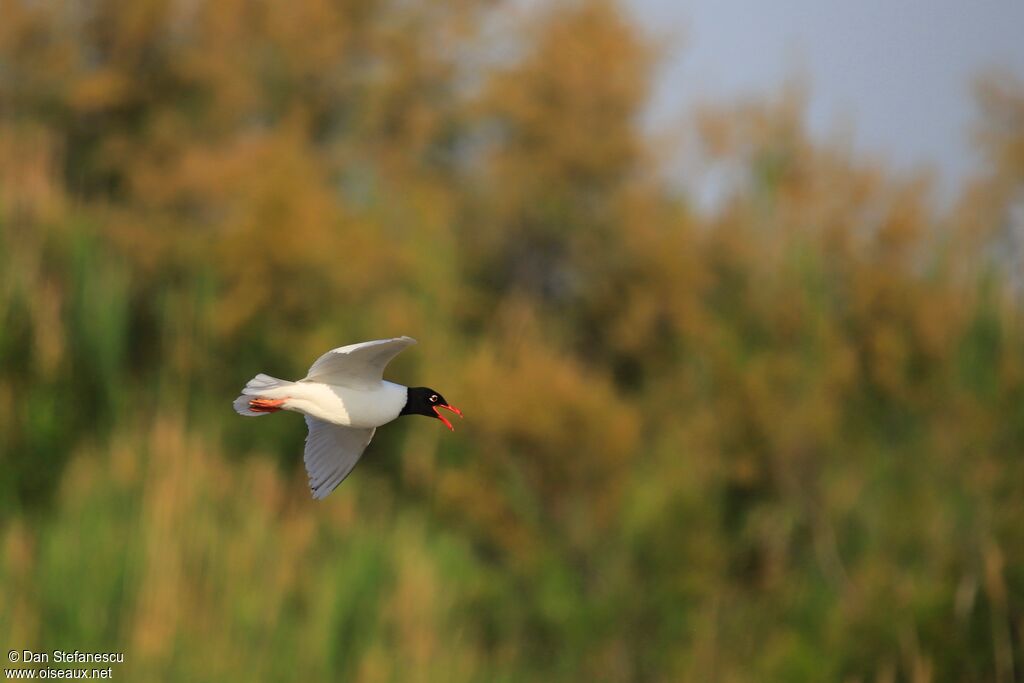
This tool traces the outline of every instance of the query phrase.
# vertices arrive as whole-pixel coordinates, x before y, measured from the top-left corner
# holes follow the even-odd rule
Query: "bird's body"
[[[451,430],[452,424],[438,412],[438,408],[444,408],[461,415],[460,411],[447,403],[439,393],[424,387],[411,388],[382,379],[383,369],[392,358],[415,341],[409,336],[350,345],[327,352],[314,363],[306,377],[296,382],[281,380],[261,373],[249,381],[233,405],[239,415],[258,416],[285,410],[303,413],[309,430],[304,458],[314,498],[322,498],[335,488],[352,470],[377,428],[405,414],[420,414],[440,419]]]
[[[332,384],[311,380],[301,380],[296,382],[281,382],[273,387],[259,389],[258,398],[284,401],[280,409],[294,411],[338,426],[364,428],[375,428],[390,422],[398,417],[407,400],[407,387],[383,380],[375,387],[358,389],[338,384]],[[244,394],[246,407],[252,397]]]

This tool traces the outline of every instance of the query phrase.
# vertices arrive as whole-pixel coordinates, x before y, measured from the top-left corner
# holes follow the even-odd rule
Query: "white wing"
[[[374,428],[351,428],[333,424],[306,415],[305,419],[308,427],[304,456],[304,462],[308,474],[311,491],[314,499],[322,499],[337,487],[353,469],[375,432]]]
[[[404,336],[396,338],[359,343],[337,348],[325,353],[313,364],[304,380],[314,381],[357,388],[372,386],[382,381],[384,367],[399,353],[407,347],[417,342],[412,338]]]

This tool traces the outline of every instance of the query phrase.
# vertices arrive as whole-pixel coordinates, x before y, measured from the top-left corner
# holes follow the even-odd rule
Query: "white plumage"
[[[304,454],[304,462],[309,478],[310,488],[314,499],[322,499],[337,487],[353,469],[375,433],[375,428],[351,428],[335,425],[306,415],[308,432]]]
[[[342,346],[327,352],[314,362],[306,377],[294,383],[260,374],[249,381],[233,405],[239,415],[258,416],[281,410],[290,410],[304,414],[308,428],[304,459],[314,499],[323,498],[339,485],[352,470],[378,427],[397,418],[408,401],[408,387],[383,380],[383,369],[396,355],[416,341],[408,336]]]

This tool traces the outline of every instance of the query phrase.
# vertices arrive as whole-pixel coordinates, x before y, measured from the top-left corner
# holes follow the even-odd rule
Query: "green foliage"
[[[124,680],[549,680],[1012,681],[1024,670],[1024,349],[1012,207],[1023,186],[1024,90],[1008,78],[983,83],[981,141],[992,167],[949,212],[935,209],[921,180],[893,177],[805,134],[800,97],[699,113],[695,121],[706,162],[739,169],[715,211],[700,215],[658,179],[655,144],[638,131],[654,52],[614,2],[558,3],[518,25],[502,5],[464,0],[399,3],[308,0],[59,4],[0,0],[0,505],[0,641],[18,648],[124,650]],[[382,429],[351,480],[319,506],[308,501],[300,461],[303,423],[287,415],[255,422],[236,417],[228,404],[253,373],[298,377],[325,347],[399,333],[423,340],[388,371],[397,380],[435,385],[468,413],[453,436],[413,418]]]

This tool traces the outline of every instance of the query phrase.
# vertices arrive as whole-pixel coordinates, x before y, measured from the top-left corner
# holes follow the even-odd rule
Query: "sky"
[[[628,0],[642,25],[669,46],[649,113],[653,125],[666,121],[696,102],[772,93],[793,76],[810,86],[808,120],[814,133],[824,136],[838,130],[852,134],[854,150],[897,169],[910,171],[933,165],[941,192],[954,191],[982,162],[970,144],[971,125],[978,120],[972,87],[978,75],[999,67],[1024,81],[1024,0]]]

